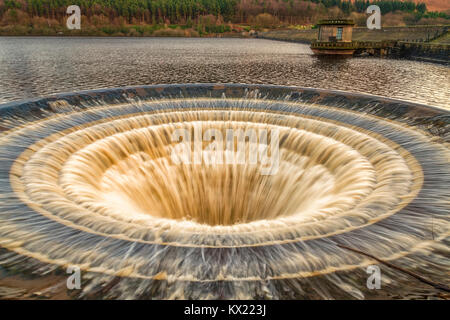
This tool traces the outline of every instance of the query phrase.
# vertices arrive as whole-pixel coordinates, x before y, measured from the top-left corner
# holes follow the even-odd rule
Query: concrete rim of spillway
[[[193,84],[175,84],[132,86],[59,93],[43,97],[21,100],[0,104],[0,115],[15,115],[19,116],[25,113],[40,110],[52,111],[52,103],[64,101],[73,106],[84,105],[102,100],[107,104],[129,103],[135,100],[145,101],[150,99],[173,98],[219,98],[225,96],[229,98],[243,98],[252,93],[257,93],[259,97],[272,100],[280,100],[302,102],[312,102],[316,104],[328,106],[337,106],[341,108],[347,108],[357,112],[359,108],[371,105],[376,106],[380,109],[378,113],[382,113],[383,110],[400,117],[407,117],[411,119],[435,119],[437,125],[441,126],[450,124],[450,110],[413,102],[400,100],[381,96],[343,91],[304,87],[254,84],[230,84],[197,83]]]

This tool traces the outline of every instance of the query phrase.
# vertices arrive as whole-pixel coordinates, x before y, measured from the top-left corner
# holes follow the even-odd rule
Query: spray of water
[[[355,104],[336,101],[321,104],[318,100],[295,98],[285,91],[275,99],[246,91],[213,97],[204,93],[179,96],[173,93],[145,99],[138,98],[110,101],[95,97],[87,103],[72,103],[70,99],[46,102],[48,107],[33,111],[3,108],[0,139],[0,245],[8,250],[3,256],[2,263],[45,272],[61,266],[77,265],[86,273],[82,296],[89,295],[103,283],[119,279],[104,298],[334,298],[347,296],[361,298],[365,296],[365,266],[375,263],[371,259],[337,246],[344,244],[441,280],[448,278],[448,247],[450,195],[450,154],[447,141],[448,114],[440,117],[438,125],[417,125],[417,119],[387,108],[380,103],[354,108]],[[178,144],[172,140],[173,131],[181,129],[191,133],[213,129],[225,135],[227,130],[265,130],[279,134],[279,160],[277,173],[262,175],[259,162],[174,163],[171,157]],[[402,283],[404,275],[384,272],[385,283]],[[245,157],[260,147],[246,140]],[[187,148],[195,153],[196,146],[192,142]]]

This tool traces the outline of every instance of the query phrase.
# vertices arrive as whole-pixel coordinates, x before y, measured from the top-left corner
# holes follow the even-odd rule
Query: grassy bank
[[[437,38],[432,41],[431,42],[431,43],[436,44],[443,44],[450,45],[450,30],[441,36]]]
[[[0,36],[101,36],[99,37],[114,36],[147,37],[147,36],[160,37],[203,37],[226,36],[248,36],[251,28],[229,25],[217,25],[211,26],[197,25],[197,26],[183,25],[111,25],[89,26],[83,27],[79,30],[70,30],[59,24],[44,23],[39,25],[9,25],[0,27]]]
[[[274,38],[293,39],[309,41],[316,37],[315,30],[307,30],[295,35],[293,31],[300,29],[311,29],[317,21],[331,17],[344,17],[352,19],[360,27],[365,27],[367,18],[366,9],[369,4],[375,3],[381,7],[383,25],[395,26],[416,25],[441,25],[450,23],[450,13],[442,12],[428,12],[425,4],[411,1],[389,0],[276,0],[193,0],[189,1],[177,0],[157,0],[121,1],[97,0],[87,1],[79,0],[0,0],[0,36],[52,36],[56,35],[95,36],[171,36],[175,37],[246,36],[265,30],[275,30]],[[69,5],[80,5],[81,30],[67,30],[66,23],[69,16],[66,10]]]

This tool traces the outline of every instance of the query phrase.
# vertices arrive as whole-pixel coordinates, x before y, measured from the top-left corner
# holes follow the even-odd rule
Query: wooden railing
[[[353,42],[329,42],[315,41],[311,43],[311,48],[314,49],[355,49],[354,44]]]
[[[391,47],[395,45],[395,41],[363,41],[341,42],[331,42],[313,41],[311,44],[311,48],[316,49],[338,49],[336,50],[343,49],[374,49]]]

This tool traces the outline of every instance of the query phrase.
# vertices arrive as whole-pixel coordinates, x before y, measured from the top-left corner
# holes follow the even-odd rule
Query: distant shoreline
[[[45,33],[21,33],[17,34],[11,33],[0,33],[0,37],[69,37],[90,37],[113,38],[121,37],[124,38],[161,38],[165,37],[178,38],[255,38],[252,36],[247,35],[243,35],[240,33],[228,33],[226,34],[222,33],[203,35],[185,35],[163,34],[154,35],[154,34],[145,35],[129,34],[115,34],[111,35],[99,33],[53,33],[49,34]]]
[[[0,34],[0,38],[3,37],[7,38],[8,37],[13,38],[11,37],[26,38],[28,37],[33,38],[46,38],[44,37],[53,38],[170,38],[191,39],[189,38],[198,39],[225,38],[254,39],[264,39],[260,38],[251,36],[243,36],[239,35],[233,36],[228,35],[214,36],[172,36],[168,35],[158,36],[148,35],[144,36],[128,35],[81,35],[83,34],[77,35],[60,35],[56,34],[48,35],[28,35],[24,34],[20,35],[7,34],[9,35]],[[273,40],[271,39],[265,39],[268,40]]]
[[[383,27],[381,30],[369,30],[366,28],[354,28],[353,33],[353,41],[383,42],[387,41],[393,43],[389,47],[382,55],[364,52],[355,53],[355,57],[370,56],[392,59],[404,59],[441,64],[450,66],[450,25],[431,25],[426,26]],[[136,39],[140,38],[155,39],[159,38],[210,39],[217,39],[221,38],[228,39],[256,39],[289,42],[306,45],[310,45],[312,41],[317,38],[318,29],[311,29],[301,30],[289,28],[272,29],[264,32],[257,32],[253,30],[250,32],[232,32],[201,34],[162,33],[156,34],[114,34],[110,35],[78,32],[43,34],[0,34],[0,37],[9,37],[38,38],[42,37],[55,38],[125,38]],[[168,29],[159,29],[165,31]]]
[[[15,29],[10,32],[0,28],[0,36],[5,37],[90,37],[113,38],[117,37],[132,38],[157,38],[162,37],[185,38],[262,38],[272,40],[278,40],[299,43],[309,44],[317,38],[318,29],[313,28],[300,30],[299,29],[282,27],[283,28],[275,28],[259,30],[248,28],[248,31],[234,31],[215,33],[214,32],[201,34],[192,29],[168,28],[163,28],[157,29],[152,33],[144,33],[132,32],[126,33],[120,32],[116,32],[109,34],[104,33],[101,29],[73,30],[58,31],[54,30],[50,33],[48,29],[37,29],[19,30]],[[450,25],[413,25],[411,26],[385,26],[380,30],[369,30],[364,27],[355,27],[353,31],[353,40],[360,41],[387,41],[440,42],[435,40],[444,34],[450,32]],[[133,25],[125,27],[127,31],[135,30]],[[450,40],[446,40],[445,43],[450,44]]]

